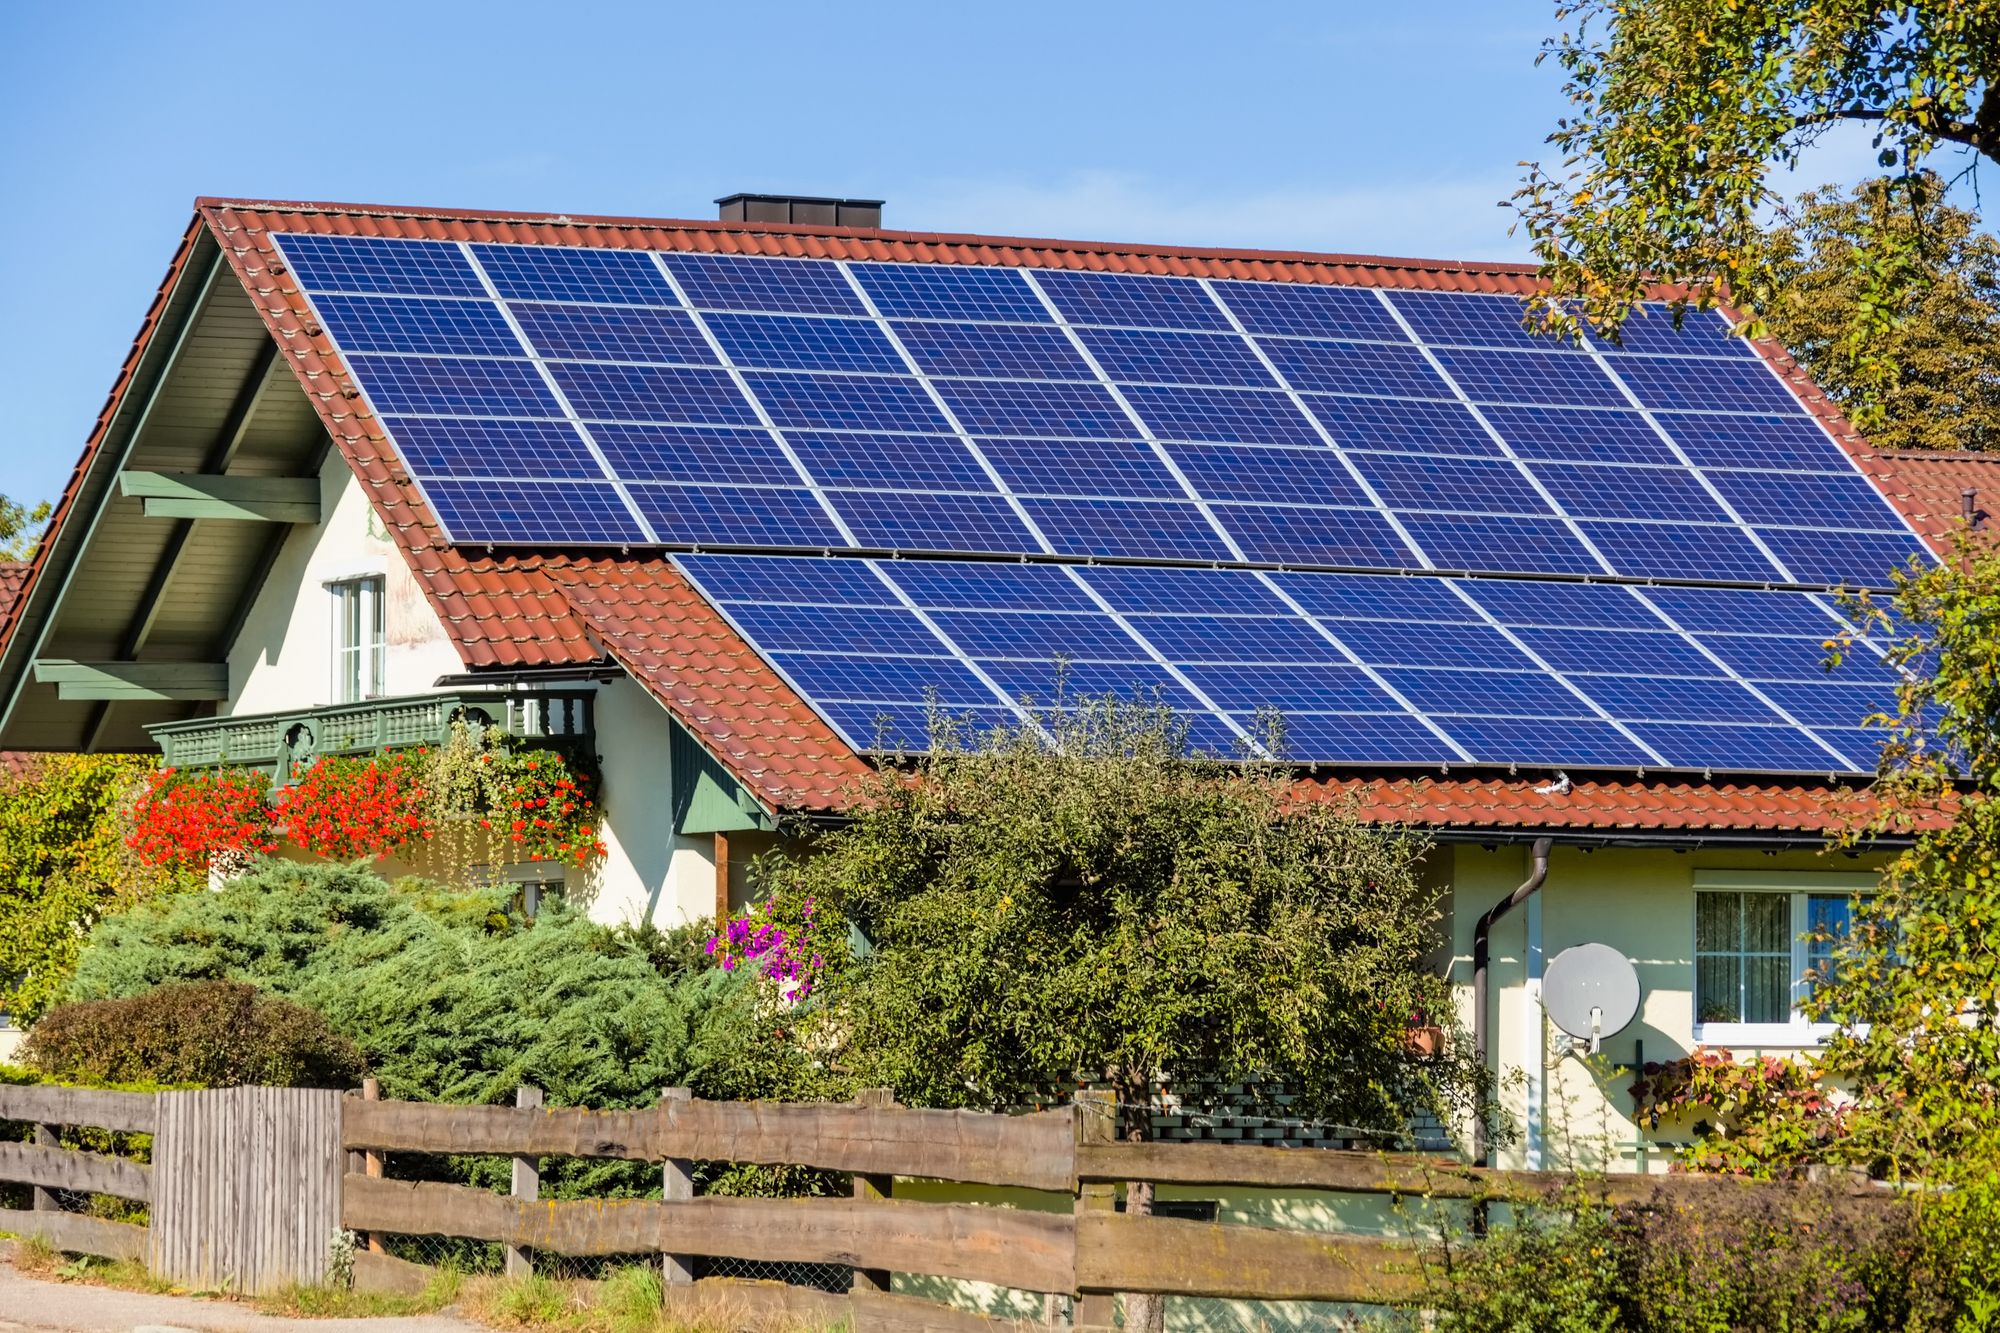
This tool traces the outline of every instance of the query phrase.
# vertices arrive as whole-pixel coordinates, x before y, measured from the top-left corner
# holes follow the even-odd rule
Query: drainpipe
[[[1473,940],[1473,1042],[1482,1067],[1491,1067],[1490,1035],[1488,1017],[1489,995],[1490,934],[1496,922],[1540,890],[1546,878],[1552,838],[1543,835],[1533,842],[1529,875],[1512,893],[1489,909],[1476,923]],[[1487,1166],[1490,1152],[1483,1117],[1479,1117],[1473,1126],[1473,1156],[1475,1165]]]

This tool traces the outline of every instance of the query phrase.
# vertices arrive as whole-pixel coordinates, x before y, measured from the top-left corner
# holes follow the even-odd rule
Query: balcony
[[[555,748],[587,750],[594,740],[594,695],[593,691],[508,689],[459,691],[369,700],[357,703],[271,713],[227,716],[160,724],[147,729],[160,748],[165,766],[183,768],[223,765],[266,769],[276,782],[286,780],[295,765],[325,755],[366,755],[393,748],[444,744],[454,723],[464,722],[482,730],[493,728],[510,737],[542,739]]]

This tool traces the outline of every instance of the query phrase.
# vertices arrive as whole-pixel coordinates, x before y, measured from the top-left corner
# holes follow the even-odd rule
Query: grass
[[[55,1249],[39,1235],[16,1240],[13,1262],[18,1271],[41,1279],[109,1286],[155,1294],[174,1294],[178,1290],[171,1282],[156,1276],[137,1261],[68,1254]]]
[[[457,1270],[437,1269],[422,1292],[411,1294],[359,1290],[332,1284],[288,1285],[270,1296],[255,1299],[254,1304],[262,1313],[299,1318],[349,1318],[404,1317],[435,1313],[457,1302],[466,1282]]]
[[[749,1326],[775,1333],[828,1333],[849,1328],[845,1322],[829,1325],[778,1315],[746,1325],[742,1309],[725,1293],[702,1290],[677,1298],[669,1310],[659,1272],[651,1267],[635,1266],[615,1270],[600,1282],[565,1282],[541,1276],[492,1280],[470,1287],[462,1304],[467,1316],[502,1329],[536,1333],[732,1333]]]

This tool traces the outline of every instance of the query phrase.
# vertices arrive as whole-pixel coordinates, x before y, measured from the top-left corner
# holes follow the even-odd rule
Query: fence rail
[[[0,1179],[37,1186],[36,1210],[0,1210],[0,1229],[41,1236],[60,1248],[146,1260],[167,1276],[252,1290],[324,1276],[327,1244],[339,1227],[389,1236],[446,1236],[498,1244],[523,1260],[534,1251],[573,1256],[661,1255],[671,1300],[714,1292],[767,1315],[853,1319],[859,1327],[972,1333],[1009,1325],[888,1291],[893,1272],[1076,1298],[1079,1323],[1109,1325],[1109,1293],[1147,1293],[1227,1299],[1395,1304],[1422,1297],[1422,1254],[1412,1242],[1333,1232],[1271,1229],[1118,1213],[1114,1181],[1533,1204],[1577,1181],[1558,1174],[1477,1169],[1440,1159],[1333,1149],[1116,1141],[1110,1099],[1085,1092],[1070,1109],[1013,1116],[901,1108],[880,1091],[849,1105],[702,1102],[674,1089],[654,1109],[615,1111],[541,1107],[532,1088],[515,1108],[404,1103],[305,1090],[250,1088],[150,1095],[63,1088],[0,1086],[0,1118],[37,1125],[37,1143],[0,1143]],[[853,1175],[853,1196],[775,1199],[691,1196],[694,1162],[788,1164]],[[664,1163],[661,1199],[536,1201],[541,1158],[581,1157]],[[383,1153],[511,1155],[518,1165],[513,1196],[453,1184],[383,1179]],[[1666,1198],[1700,1204],[1791,1187],[1700,1176],[1603,1176],[1584,1186],[1609,1203]],[[855,1290],[839,1295],[765,1283],[695,1282],[692,1257],[853,1268]],[[1041,1207],[899,1199],[897,1178],[1041,1191]],[[154,1133],[154,1164],[56,1147],[56,1125]],[[149,1202],[151,1229],[55,1210],[52,1188]],[[1822,1185],[1858,1208],[1886,1201],[1886,1192],[1862,1181]],[[385,1254],[371,1253],[357,1276],[403,1272]]]
[[[360,1100],[349,1103],[342,1128],[345,1147],[380,1151],[593,1157],[645,1161],[677,1158],[797,1166],[865,1174],[895,1174],[965,1183],[1068,1192],[1075,1186],[1074,1116],[1067,1110],[1013,1116],[861,1105],[670,1101],[648,1110],[606,1112],[571,1108],[477,1107]]]

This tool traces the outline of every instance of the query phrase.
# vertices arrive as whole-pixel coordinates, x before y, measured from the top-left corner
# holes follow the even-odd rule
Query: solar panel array
[[[1637,319],[1625,347],[1555,345],[1522,331],[1513,297],[1079,272],[290,235],[277,244],[451,539],[462,542],[1027,555],[1812,584],[1874,583],[1921,548],[1909,527],[1760,360],[1713,317]]]
[[[1520,764],[1813,773],[1874,767],[1858,719],[1888,704],[1892,677],[1876,662],[1826,678],[1823,642],[1843,624],[1816,586],[1881,584],[1923,544],[1766,364],[1712,316],[1635,318],[1621,344],[1560,345],[1524,332],[1512,297],[1071,271],[283,234],[273,239],[448,537],[457,543],[665,548],[679,565],[856,749],[920,746],[927,700],[986,721],[1022,718],[1021,699],[1053,700],[1058,660],[1070,694],[1153,687],[1191,719],[1196,743],[1223,750],[1257,745],[1260,707],[1283,714],[1287,758],[1348,764]],[[1768,590],[1558,582],[1576,578],[1770,586]]]
[[[1158,697],[1191,721],[1192,742],[1217,753],[1256,751],[1265,737],[1259,711],[1274,709],[1283,722],[1282,758],[1323,763],[1532,765],[1812,772],[1872,770],[1875,741],[1857,726],[1862,717],[1893,706],[1894,672],[1866,653],[1832,682],[1821,667],[1828,639],[1850,629],[1831,600],[1812,593],[1248,570],[714,555],[675,557],[684,573],[857,750],[922,749],[932,706],[980,726],[1023,723],[1084,696]]]

